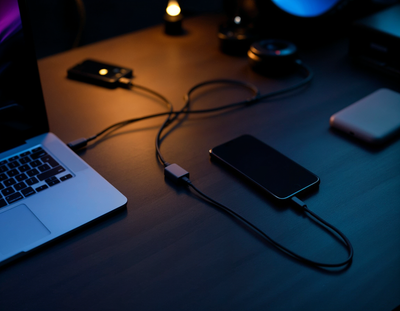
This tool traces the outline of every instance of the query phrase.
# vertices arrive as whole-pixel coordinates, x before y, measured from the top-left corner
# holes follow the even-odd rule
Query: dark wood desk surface
[[[161,149],[166,160],[180,165],[190,172],[193,183],[213,198],[229,206],[286,246],[312,259],[323,261],[340,261],[348,255],[342,245],[308,217],[300,215],[288,206],[279,207],[236,177],[210,161],[208,149],[246,132],[258,137],[321,177],[320,190],[305,199],[309,208],[336,226],[350,238],[355,250],[353,263],[346,270],[330,271],[312,268],[291,259],[260,239],[224,213],[207,204],[188,190],[179,188],[164,180],[162,167],[156,160],[154,145],[155,136],[163,118],[137,123],[115,131],[80,154],[83,158],[128,197],[127,209],[75,233],[0,270],[0,310],[391,310],[400,304],[400,143],[397,139],[381,149],[373,149],[329,130],[329,116],[383,86],[400,92],[398,81],[371,71],[353,66],[347,57],[347,41],[343,39],[318,49],[301,50],[301,59],[315,71],[315,78],[310,86],[291,95],[224,113],[188,117],[184,123],[164,139]],[[219,51],[216,33],[219,18],[208,16],[185,20],[187,35],[179,37],[165,36],[161,26],[130,34],[43,59],[39,62],[51,129],[65,142],[92,135],[114,122],[134,117],[165,111],[163,104],[146,93],[121,89],[110,90],[66,79],[66,70],[87,57],[134,68],[135,82],[161,92],[179,108],[183,105],[182,95],[194,84],[208,79],[232,78],[255,83],[263,93],[290,85],[300,79],[297,75],[280,80],[263,77],[249,69],[246,59],[224,55]],[[249,97],[248,91],[231,87],[212,87],[196,92],[195,108],[211,107]]]

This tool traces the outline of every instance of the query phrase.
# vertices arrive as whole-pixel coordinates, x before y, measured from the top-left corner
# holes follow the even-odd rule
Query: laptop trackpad
[[[31,211],[26,205],[22,204],[0,214],[0,236],[3,237],[0,241],[0,253],[5,254],[5,255],[12,252],[22,252],[24,247],[50,234],[50,232]]]

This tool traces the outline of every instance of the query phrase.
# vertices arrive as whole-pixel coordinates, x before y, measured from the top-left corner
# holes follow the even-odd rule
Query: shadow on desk
[[[67,233],[40,246],[26,253],[21,253],[13,257],[6,261],[2,262],[0,267],[0,271],[6,268],[11,265],[16,265],[32,256],[45,256],[45,251],[55,247],[61,247],[72,244],[77,240],[90,235],[95,234],[105,228],[115,225],[120,221],[127,217],[127,203],[121,207],[106,214]]]
[[[380,152],[389,147],[393,144],[399,141],[399,135],[392,137],[388,140],[381,144],[373,145],[356,138],[349,135],[339,130],[330,127],[329,131],[334,135],[362,149],[371,153],[371,154],[375,154]]]

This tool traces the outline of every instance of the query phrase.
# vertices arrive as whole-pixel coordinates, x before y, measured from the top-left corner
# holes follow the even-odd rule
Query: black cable
[[[297,59],[296,64],[301,71],[305,74],[305,79],[294,85],[277,91],[271,92],[261,95],[257,87],[249,83],[236,80],[222,79],[211,80],[199,83],[192,87],[184,96],[185,104],[182,109],[177,112],[174,112],[175,116],[167,123],[160,127],[156,140],[158,156],[162,158],[160,151],[161,134],[166,127],[167,126],[178,118],[180,114],[185,113],[185,114],[208,113],[235,108],[241,106],[250,105],[259,101],[274,97],[291,92],[300,88],[311,82],[314,75],[311,69],[301,61]],[[246,100],[217,107],[208,109],[196,110],[191,110],[190,107],[192,93],[196,90],[202,87],[213,84],[219,84],[222,83],[235,84],[246,88],[252,91],[253,95],[252,97]],[[163,166],[170,163],[162,161]]]
[[[339,235],[343,240],[344,241],[349,254],[348,258],[341,264],[340,263],[341,266],[351,262],[353,257],[354,251],[351,243],[349,239],[338,229],[323,219],[315,213],[308,208],[306,204],[303,207],[305,211],[311,215],[320,222],[331,229]]]
[[[130,83],[130,87],[131,89],[135,87],[141,89],[154,95],[158,97],[166,103],[168,108],[169,108],[168,116],[167,117],[161,126],[157,135],[155,143],[156,153],[159,159],[162,163],[166,163],[160,151],[159,137],[161,134],[162,129],[166,127],[171,121],[171,117],[173,113],[173,106],[168,99],[159,93],[150,89],[149,88],[134,84]]]
[[[189,90],[185,97],[186,102],[183,108],[175,114],[168,124],[164,123],[161,127],[157,135],[156,144],[158,144],[158,153],[161,139],[161,134],[165,127],[178,118],[181,113],[207,113],[232,108],[238,106],[251,104],[261,100],[269,98],[293,91],[304,86],[312,80],[313,74],[309,67],[305,66],[301,61],[297,61],[297,65],[305,72],[306,78],[300,82],[290,87],[263,95],[260,95],[258,89],[250,84],[246,84],[231,80],[212,80],[197,84]],[[218,202],[205,194],[192,184],[189,178],[189,173],[176,164],[170,164],[166,162],[162,162],[165,167],[164,171],[166,177],[171,179],[176,182],[183,182],[191,188],[204,199],[240,221],[275,247],[293,258],[310,265],[327,268],[343,267],[352,262],[353,254],[353,248],[348,238],[342,232],[307,208],[305,204],[297,198],[293,196],[292,201],[329,229],[338,234],[343,240],[349,255],[346,260],[338,263],[324,263],[311,260],[300,255],[290,250],[274,240],[256,226],[237,213],[226,206]],[[190,96],[198,88],[215,83],[236,83],[251,89],[254,93],[253,97],[247,100],[210,109],[196,110],[190,110]]]
[[[166,97],[159,93],[146,87],[140,85],[134,84],[129,80],[127,79],[120,85],[131,90],[137,88],[147,92],[157,97],[163,101],[166,105],[169,110],[168,112],[161,113],[149,115],[137,118],[130,119],[123,121],[115,123],[96,134],[86,139],[82,138],[78,139],[67,144],[72,150],[77,150],[87,145],[87,143],[91,141],[96,139],[107,132],[115,128],[120,127],[136,122],[144,120],[167,115],[166,119],[162,125],[163,128],[168,125],[171,115],[174,114],[172,105],[170,101]],[[156,140],[156,145],[157,155],[161,162],[165,162],[159,150],[159,145]]]
[[[67,144],[72,150],[77,150],[87,145],[88,142],[96,139],[107,132],[115,128],[120,127],[140,121],[162,116],[168,116],[159,130],[156,137],[156,147],[157,157],[159,158],[163,165],[168,164],[162,156],[160,151],[161,135],[164,129],[178,118],[182,113],[189,114],[210,113],[233,108],[252,104],[262,100],[288,93],[300,88],[309,83],[313,77],[313,73],[311,69],[299,60],[296,63],[300,70],[305,73],[305,79],[294,85],[280,90],[261,95],[257,87],[249,83],[236,80],[226,79],[219,79],[202,82],[192,87],[186,94],[184,98],[185,104],[181,110],[177,111],[172,111],[172,109],[168,112],[149,115],[137,118],[128,119],[111,125],[100,132],[86,139],[85,138],[81,138]],[[231,84],[235,84],[247,88],[253,93],[252,97],[246,100],[213,108],[196,110],[189,109],[191,101],[190,98],[193,92],[202,87],[213,84],[222,84],[220,83]],[[129,79],[121,80],[120,81],[120,86],[126,88],[131,89],[134,87],[139,88],[152,94],[160,98],[170,107],[172,107],[171,103],[162,95],[157,92],[145,87],[132,83]],[[172,114],[175,117],[171,118]]]
[[[123,84],[124,88],[132,89],[133,87],[139,88],[152,94],[158,97],[164,101],[169,109],[169,111],[126,120],[118,122],[109,126],[96,134],[86,139],[85,138],[81,138],[67,144],[72,150],[77,150],[87,145],[87,143],[98,138],[107,132],[115,128],[120,127],[140,121],[162,116],[168,116],[160,128],[156,140],[156,151],[158,157],[163,164],[168,164],[163,158],[160,152],[161,133],[167,126],[173,122],[183,113],[187,114],[196,113],[202,113],[213,112],[251,103],[259,94],[258,88],[249,83],[235,80],[223,79],[219,79],[215,80],[211,80],[200,83],[190,89],[184,98],[185,100],[185,105],[181,110],[173,111],[172,105],[167,98],[155,91],[145,87],[135,84],[130,81]],[[221,106],[216,108],[201,110],[188,110],[190,103],[190,94],[202,86],[218,83],[228,83],[243,86],[249,89],[253,92],[253,96],[249,99],[232,104]]]
[[[240,221],[275,247],[280,250],[292,257],[300,261],[310,265],[321,267],[332,268],[345,266],[351,262],[353,257],[353,248],[350,242],[346,236],[336,228],[332,225],[327,222],[310,210],[307,207],[303,202],[300,206],[298,202],[302,202],[295,197],[294,198],[298,201],[291,200],[301,207],[307,212],[323,224],[338,234],[343,240],[347,250],[349,254],[347,259],[341,262],[337,263],[327,263],[317,262],[306,258],[290,250],[274,240],[260,229],[256,226],[234,211],[228,207],[216,201],[210,197],[205,194],[196,187],[195,187],[187,176],[184,176],[178,179],[181,180],[185,183],[197,193],[204,199],[219,208],[233,217]]]
[[[209,80],[198,84],[194,86],[186,93],[184,97],[185,103],[182,109],[174,112],[174,117],[170,118],[169,122],[164,123],[160,128],[158,132],[156,140],[157,152],[159,158],[163,159],[161,155],[160,149],[161,139],[161,135],[163,131],[167,126],[173,122],[183,113],[187,114],[194,113],[206,113],[218,111],[227,109],[247,104],[253,102],[259,95],[259,91],[257,87],[249,83],[236,80],[224,79],[218,79],[214,80]],[[197,89],[210,84],[234,84],[249,89],[253,93],[252,97],[246,100],[210,109],[198,110],[189,110],[191,101],[191,94]],[[164,166],[168,166],[169,162],[161,161]]]
[[[249,105],[265,99],[281,95],[293,91],[306,85],[312,80],[314,75],[311,69],[306,65],[299,60],[297,60],[296,63],[299,68],[305,73],[305,79],[294,85],[280,90],[261,95],[257,87],[249,83],[236,80],[225,79],[221,79],[211,80],[199,83],[192,87],[185,95],[185,104],[179,113],[181,113],[189,107],[190,101],[190,95],[196,90],[207,85],[221,83],[225,83],[236,84],[247,88],[251,90],[254,95],[250,99],[217,107],[208,109],[196,110],[191,110],[187,113],[206,113],[215,112],[243,105]]]
[[[97,134],[87,139],[82,139],[68,144],[72,149],[84,146],[90,141],[95,139],[112,129],[119,126],[123,126],[131,123],[156,117],[167,115],[156,136],[156,153],[158,158],[165,168],[165,175],[176,181],[183,181],[203,198],[239,220],[274,246],[292,257],[305,263],[321,267],[341,267],[351,262],[353,255],[353,249],[351,244],[347,237],[336,228],[308,209],[306,205],[295,197],[291,199],[308,213],[324,225],[338,234],[343,240],[349,253],[348,258],[342,262],[333,264],[316,262],[301,256],[292,251],[275,241],[257,227],[229,208],[206,195],[193,185],[189,178],[189,173],[177,165],[166,162],[160,151],[161,137],[163,130],[178,118],[183,113],[187,114],[192,113],[207,113],[219,111],[244,105],[248,105],[262,100],[290,92],[302,87],[309,83],[313,79],[313,74],[309,67],[308,67],[300,61],[295,61],[301,70],[305,72],[306,76],[304,80],[290,87],[273,92],[261,95],[257,87],[252,84],[235,80],[223,79],[211,80],[200,83],[192,87],[185,96],[185,104],[181,110],[177,111],[173,111],[173,107],[167,98],[157,92],[142,86],[132,84],[131,81],[121,81],[124,86],[130,89],[134,87],[139,88],[152,94],[159,98],[168,105],[169,112],[160,113],[127,120],[113,124]],[[194,91],[204,86],[219,83],[226,83],[239,85],[252,90],[253,96],[246,100],[217,107],[209,109],[195,110],[190,110],[191,96]]]

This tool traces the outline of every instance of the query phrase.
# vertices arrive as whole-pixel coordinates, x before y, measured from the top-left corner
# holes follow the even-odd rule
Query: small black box
[[[132,69],[122,67],[110,64],[108,64],[89,59],[88,59],[67,70],[68,78],[89,83],[104,87],[110,88],[114,88],[118,87],[118,81],[122,78],[130,78],[134,75]]]
[[[352,26],[350,40],[349,53],[354,61],[364,64],[394,75],[400,78],[400,5],[396,5],[382,11],[354,22]]]

